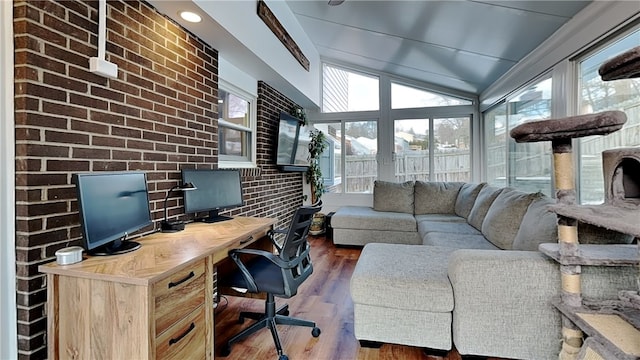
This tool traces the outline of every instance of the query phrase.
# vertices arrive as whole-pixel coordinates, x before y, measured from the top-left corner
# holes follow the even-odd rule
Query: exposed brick
[[[76,188],[71,182],[71,175],[78,172],[143,170],[147,172],[149,197],[154,221],[162,219],[162,203],[169,187],[180,181],[180,168],[218,168],[217,102],[218,52],[156,11],[145,1],[107,1],[108,14],[107,59],[119,65],[118,79],[111,79],[89,72],[87,58],[97,53],[97,1],[43,1],[15,2],[14,37],[15,41],[16,145],[16,228],[19,329],[19,359],[46,359],[45,329],[46,286],[37,266],[53,259],[56,250],[68,245],[80,245],[82,236],[77,211]],[[281,173],[273,163],[273,148],[270,144],[277,131],[277,114],[294,105],[291,101],[261,81],[258,85],[257,159],[259,168],[243,171],[246,205],[226,212],[237,216],[274,216],[284,223],[302,201],[302,176],[298,173]],[[181,198],[171,199],[170,213],[181,218],[192,218],[183,213]],[[156,226],[149,226],[136,234],[152,232]]]

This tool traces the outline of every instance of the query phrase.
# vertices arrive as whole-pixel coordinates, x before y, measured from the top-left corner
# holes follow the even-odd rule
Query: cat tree
[[[639,266],[640,245],[580,245],[577,226],[578,221],[594,225],[640,238],[640,148],[627,148],[607,150],[602,153],[605,188],[605,204],[588,206],[576,204],[574,169],[572,147],[572,139],[595,135],[606,135],[621,129],[626,121],[626,113],[619,111],[606,111],[600,113],[525,123],[513,129],[510,135],[518,142],[552,141],[557,203],[549,208],[558,215],[558,244],[542,244],[539,250],[560,263],[561,281],[561,297],[553,303],[562,313],[562,335],[563,343],[559,359],[640,359],[640,275],[637,289],[622,291],[617,299],[601,302],[583,301],[580,280],[582,266]],[[640,76],[640,46],[613,58],[598,69],[602,79],[608,81]],[[588,338],[583,342],[585,334]]]

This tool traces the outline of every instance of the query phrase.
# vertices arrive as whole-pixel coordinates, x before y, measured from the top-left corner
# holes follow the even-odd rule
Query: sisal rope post
[[[554,173],[557,202],[569,205],[576,204],[575,176],[571,138],[552,140],[552,146],[554,162]],[[561,277],[561,295],[563,303],[573,306],[582,306],[580,277],[581,269],[579,265],[560,265]],[[578,255],[578,243],[577,220],[558,215],[558,236],[560,257]],[[559,356],[559,360],[571,360],[576,359],[582,344],[582,333],[573,323],[563,316],[562,327],[562,348]]]

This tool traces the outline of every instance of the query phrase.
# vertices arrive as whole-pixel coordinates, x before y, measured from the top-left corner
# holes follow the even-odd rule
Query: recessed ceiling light
[[[201,22],[202,20],[201,16],[193,12],[189,11],[180,11],[179,14],[184,20],[189,22],[196,23]]]

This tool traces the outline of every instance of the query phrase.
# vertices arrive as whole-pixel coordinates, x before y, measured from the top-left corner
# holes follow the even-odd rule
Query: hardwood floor
[[[310,328],[291,326],[277,326],[284,352],[292,360],[310,359],[319,360],[346,360],[350,359],[365,360],[428,359],[457,360],[462,358],[454,349],[444,357],[438,357],[425,354],[422,348],[389,344],[385,344],[378,349],[361,348],[354,335],[353,314],[353,306],[349,291],[349,281],[360,252],[359,248],[336,247],[323,236],[309,238],[312,248],[312,259],[314,266],[314,272],[301,287],[297,295],[290,299],[276,299],[277,305],[289,304],[290,315],[314,321],[322,331],[321,335],[317,338],[312,337]],[[230,356],[220,357],[218,351],[229,337],[234,335],[250,324],[252,320],[246,320],[244,324],[238,324],[238,315],[240,311],[264,311],[264,300],[225,296],[221,301],[216,311],[215,347],[217,360],[256,359],[278,359],[269,330],[264,329],[233,345]]]

